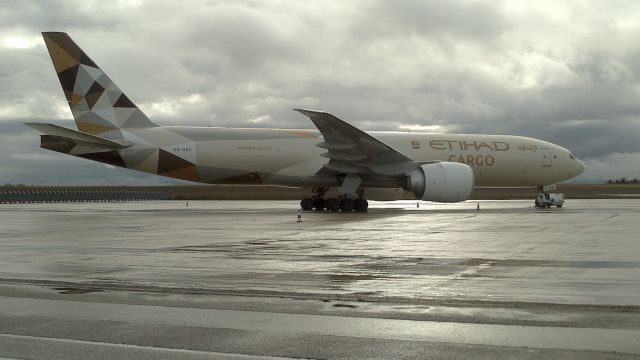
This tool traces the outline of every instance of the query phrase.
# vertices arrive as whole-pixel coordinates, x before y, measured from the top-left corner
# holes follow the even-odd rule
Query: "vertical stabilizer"
[[[80,49],[66,33],[58,32],[44,32],[43,36],[62,87],[78,128],[82,132],[110,137],[123,137],[119,129],[157,127],[146,116],[95,63]]]

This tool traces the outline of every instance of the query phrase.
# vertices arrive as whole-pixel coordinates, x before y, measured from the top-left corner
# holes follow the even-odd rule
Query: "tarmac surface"
[[[568,200],[563,208],[534,209],[531,201],[488,201],[439,204],[411,201],[371,202],[369,214],[302,213],[302,222],[297,222],[297,201],[176,201],[125,203],[9,204],[0,206],[0,358],[33,359],[84,359],[147,358],[151,359],[398,358],[448,357],[482,359],[505,357],[520,359],[554,358],[587,359],[640,357],[640,243],[639,239],[640,199]]]

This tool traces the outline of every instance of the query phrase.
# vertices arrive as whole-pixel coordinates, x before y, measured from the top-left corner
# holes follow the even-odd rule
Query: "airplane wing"
[[[132,145],[118,143],[101,137],[51,124],[35,123],[24,123],[28,126],[47,135],[61,138],[85,145],[116,150],[126,148]]]
[[[351,125],[328,113],[301,109],[293,109],[309,117],[309,118],[320,131],[325,141],[316,145],[328,150],[323,156],[330,160],[324,167],[337,173],[352,175],[378,174],[388,176],[403,175],[415,169],[419,164],[386,144]]]

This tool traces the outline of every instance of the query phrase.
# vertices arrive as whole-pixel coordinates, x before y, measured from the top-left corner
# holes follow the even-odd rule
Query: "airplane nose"
[[[577,171],[576,176],[579,175],[584,172],[584,166],[582,162],[576,159],[575,161],[576,171]]]

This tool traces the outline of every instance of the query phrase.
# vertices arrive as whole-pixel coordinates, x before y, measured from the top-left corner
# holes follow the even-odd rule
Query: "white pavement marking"
[[[237,354],[169,348],[163,348],[148,346],[77,340],[31,336],[8,334],[0,334],[0,348],[2,352],[14,348],[13,352],[23,352],[19,356],[52,359],[56,353],[63,354],[65,359],[84,359],[89,354],[92,359],[115,358],[139,358],[150,359],[186,359],[251,360],[292,359],[290,358]],[[47,354],[39,354],[38,348],[46,349]],[[0,359],[11,359],[0,357]]]
[[[381,339],[518,347],[633,353],[640,354],[640,330],[525,326],[444,322],[366,318],[228,310],[172,307],[73,301],[0,297],[0,316],[39,316],[69,320],[121,321],[134,324],[151,324],[231,329],[281,334],[288,336],[299,334],[310,334]]]

